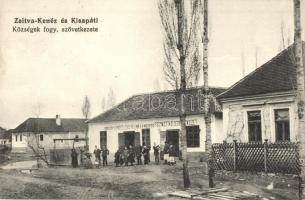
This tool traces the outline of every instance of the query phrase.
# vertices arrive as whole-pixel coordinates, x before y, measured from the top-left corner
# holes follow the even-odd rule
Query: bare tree
[[[90,112],[90,108],[91,106],[88,96],[85,96],[84,99],[82,107],[82,113],[85,119],[88,119],[89,118],[91,113]]]
[[[163,28],[164,41],[163,46],[165,56],[164,57],[164,66],[163,70],[165,79],[170,85],[176,89],[176,91],[179,109],[179,116],[181,127],[180,136],[183,164],[183,172],[184,188],[190,188],[190,181],[188,169],[187,144],[186,135],[186,117],[184,96],[186,92],[186,88],[198,83],[199,73],[201,66],[199,47],[200,42],[200,38],[198,34],[199,18],[199,0],[186,1],[191,4],[186,5],[184,0],[159,0],[158,3],[159,11]],[[188,13],[184,7],[189,6]]]
[[[242,51],[241,57],[241,61],[242,73],[242,77],[246,76],[245,75],[245,60],[244,51]]]
[[[45,148],[40,145],[39,140],[40,129],[39,122],[39,118],[42,113],[43,108],[43,104],[39,102],[36,103],[36,104],[32,106],[32,110],[33,114],[36,118],[35,124],[34,128],[37,129],[32,133],[27,133],[27,144],[28,146],[32,151],[37,159],[37,164],[39,163],[39,159],[41,160],[48,165],[49,165]],[[25,125],[27,126],[26,128],[28,131],[28,124]]]
[[[297,91],[296,102],[298,118],[299,122],[298,123],[298,129],[297,131],[299,135],[299,140],[300,146],[299,144],[300,167],[301,169],[299,189],[299,199],[305,199],[304,180],[305,182],[305,126],[304,107],[305,101],[304,103],[305,95],[305,83],[303,59],[303,51],[301,27],[301,4],[300,0],[294,0],[294,24],[295,28],[294,37],[294,47],[295,63],[297,75]]]
[[[214,187],[214,180],[213,182],[214,174],[213,166],[212,161],[213,163],[212,147],[211,128],[212,112],[211,110],[213,105],[215,105],[215,102],[211,96],[209,89],[208,63],[208,45],[209,41],[208,28],[208,0],[204,0],[203,3],[203,32],[202,36],[203,46],[203,70],[204,92],[204,115],[205,125],[206,139],[205,148],[208,156],[207,165],[208,174],[209,178],[209,187]],[[211,99],[213,103],[214,104],[211,104]]]
[[[88,96],[86,96],[85,95],[84,100],[82,107],[82,113],[83,115],[86,120],[89,119],[90,115],[90,108],[91,106]],[[88,130],[87,126],[85,131],[86,145],[86,149],[88,149]]]
[[[101,101],[101,108],[103,112],[106,110],[106,100],[104,96]]]
[[[38,102],[32,106],[32,110],[33,114],[36,118],[40,118],[39,117],[41,114],[44,106],[43,105],[41,102]]]
[[[155,79],[153,83],[153,88],[155,92],[162,90],[161,89],[159,79]]]
[[[259,51],[257,46],[255,49],[255,68],[258,68],[258,57]]]
[[[110,87],[108,93],[107,106],[108,108],[112,108],[116,103],[116,96],[112,88],[113,87]]]
[[[289,29],[286,28],[283,19],[282,19],[280,27],[281,40],[280,44],[279,51],[281,51],[285,49],[289,46],[291,42],[290,33]]]

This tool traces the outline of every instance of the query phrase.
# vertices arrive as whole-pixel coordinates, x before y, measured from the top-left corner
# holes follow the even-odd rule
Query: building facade
[[[242,142],[262,142],[266,139],[271,142],[277,142],[290,141],[294,142],[299,139],[296,132],[298,123],[297,108],[295,101],[296,95],[296,70],[293,58],[293,47],[291,46],[281,52],[269,61],[248,75],[228,89],[228,90],[217,97],[222,104],[223,108],[223,125],[224,131],[222,136],[223,140],[231,141],[235,139]]]
[[[131,146],[146,145],[151,147],[154,145],[160,145],[162,150],[166,140],[170,144],[174,145],[178,154],[181,144],[180,133],[180,126],[177,96],[176,91],[167,91],[163,92],[137,95],[133,96],[115,107],[88,121],[89,145],[90,150],[92,153],[96,145],[100,148],[106,146],[112,154],[120,148]],[[202,88],[193,88],[188,90],[185,96],[187,132],[187,152],[205,152],[205,125],[203,111],[204,111],[203,102]],[[222,118],[221,109],[216,100],[215,95],[219,94],[225,90],[222,88],[211,88],[210,100],[216,113],[212,118],[212,141],[218,141],[217,134],[222,132]]]
[[[64,140],[66,139],[85,138],[85,133],[87,126],[84,119],[71,119],[63,118],[62,120],[58,114],[55,118],[30,118],[11,131],[12,133],[12,151],[22,152],[23,151],[28,151],[32,148],[36,148],[40,147],[46,150],[57,148],[58,149],[62,149],[76,147],[84,146],[86,142],[82,141]]]

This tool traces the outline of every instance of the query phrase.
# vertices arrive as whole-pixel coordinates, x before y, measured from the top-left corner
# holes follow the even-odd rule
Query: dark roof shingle
[[[89,120],[89,122],[100,122],[121,121],[139,119],[159,118],[164,117],[174,117],[179,116],[177,105],[176,96],[177,92],[173,90],[167,91],[145,94],[135,95],[129,98],[115,107]],[[186,114],[189,115],[199,114],[203,113],[203,100],[202,95],[197,94],[203,94],[202,87],[193,88],[187,89],[186,96]],[[225,91],[224,88],[211,87],[210,92],[215,96]],[[221,112],[221,109],[215,111]]]
[[[14,129],[10,131],[14,133],[25,132],[82,132],[86,130],[87,125],[85,121],[87,120],[83,119],[63,118],[61,118],[61,124],[59,127],[56,123],[56,119],[54,118],[29,118],[17,127]]]
[[[294,57],[293,50],[293,46],[291,46],[281,52],[269,61],[236,83],[232,86],[226,91],[218,96],[217,98],[221,99],[226,98],[230,98],[246,96],[263,94],[277,92],[290,91],[296,89],[296,70],[295,65],[293,61]],[[305,46],[305,44],[303,41],[303,50]]]

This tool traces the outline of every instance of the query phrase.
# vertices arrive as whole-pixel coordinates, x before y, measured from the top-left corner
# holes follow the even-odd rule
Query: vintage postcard
[[[52,1],[34,0],[0,0],[0,199],[189,199],[222,200],[237,199],[286,200],[305,199],[305,68],[305,0],[87,0],[56,0]]]

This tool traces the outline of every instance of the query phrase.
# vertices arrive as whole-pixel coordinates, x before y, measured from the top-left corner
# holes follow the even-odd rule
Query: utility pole
[[[297,93],[296,100],[298,119],[298,124],[299,146],[299,158],[301,171],[299,179],[299,200],[305,200],[305,185],[304,180],[305,182],[305,126],[304,109],[305,91],[304,84],[305,86],[304,79],[303,55],[302,50],[301,23],[301,4],[300,0],[294,0],[294,29],[295,27],[294,36],[294,47],[295,63],[297,75]]]
[[[209,41],[208,34],[208,0],[204,0],[203,11],[203,65],[204,97],[204,115],[205,123],[206,135],[206,139],[205,148],[208,155],[207,166],[208,175],[209,179],[209,187],[214,187],[214,180],[213,182],[214,175],[214,171],[212,165],[213,160],[212,153],[211,129],[211,113],[209,101],[209,94],[208,73],[208,45]]]

